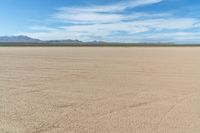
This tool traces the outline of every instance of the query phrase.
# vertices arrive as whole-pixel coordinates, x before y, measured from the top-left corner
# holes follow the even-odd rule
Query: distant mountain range
[[[39,39],[35,39],[27,36],[20,35],[18,36],[0,36],[0,46],[200,46],[200,44],[177,44],[169,42],[170,43],[158,43],[160,42],[155,43],[151,42],[143,43],[125,43],[109,42],[97,41],[85,42],[77,40],[65,39],[67,40],[50,40],[44,41]]]
[[[0,36],[0,43],[60,43],[58,44],[62,43],[60,44],[65,43],[65,44],[70,43],[70,44],[72,43],[76,43],[81,44],[79,43],[84,43],[84,42],[77,40],[73,40],[69,39],[65,40],[53,40],[43,41],[38,39],[34,39],[27,36],[19,35],[21,36]]]
[[[34,42],[32,43],[38,43],[42,41],[38,39],[34,39],[27,36],[0,36],[0,42],[7,43],[15,43],[13,42],[18,43],[23,42],[24,43],[25,42],[30,43]]]

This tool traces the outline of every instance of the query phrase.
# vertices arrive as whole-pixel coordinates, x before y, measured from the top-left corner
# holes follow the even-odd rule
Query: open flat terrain
[[[0,47],[0,133],[200,133],[200,47],[122,47],[25,47]]]

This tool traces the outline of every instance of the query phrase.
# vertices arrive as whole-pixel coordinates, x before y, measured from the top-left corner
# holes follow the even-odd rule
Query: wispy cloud
[[[74,23],[105,23],[116,22],[128,19],[132,16],[132,18],[139,17],[141,16],[138,16],[143,14],[132,14],[131,16],[123,13],[124,11],[128,9],[133,8],[140,6],[144,6],[145,5],[158,3],[162,1],[163,0],[128,0],[130,1],[126,1],[110,5],[95,6],[77,7],[65,7],[59,8],[57,12],[53,15],[54,18],[64,20],[65,22]]]
[[[147,5],[152,4],[158,3],[164,1],[162,0],[124,0],[126,1],[115,3],[116,4],[104,5],[99,6],[93,5],[82,7],[61,7],[59,10],[62,12],[79,13],[96,12],[100,12],[104,13],[109,12],[120,12],[130,8],[135,8],[135,7]]]
[[[23,33],[30,36],[32,36],[43,39],[53,38],[62,39],[66,38],[77,39],[81,39],[87,41],[95,39],[101,39],[107,36],[113,36],[112,40],[116,41],[115,40],[115,38],[114,38],[116,34],[119,34],[122,36],[134,36],[134,34],[146,32],[153,30],[159,31],[164,30],[173,30],[186,29],[191,28],[197,26],[195,25],[198,20],[194,19],[190,19],[186,18],[187,19],[180,18],[172,19],[168,18],[170,19],[149,19],[133,21],[123,22],[104,24],[97,24],[77,25],[73,25],[60,27],[60,29],[56,29],[44,27],[32,27],[31,29],[35,30],[35,32],[29,33]],[[123,35],[122,35],[119,33],[123,33]],[[43,32],[40,31],[43,30]]]
[[[55,39],[79,39],[85,41],[100,40],[105,41],[136,42],[157,41],[161,41],[165,42],[169,41],[181,41],[181,39],[185,40],[197,39],[198,33],[185,32],[184,30],[192,29],[200,27],[200,20],[196,18],[184,17],[178,17],[173,15],[173,13],[161,12],[154,13],[144,12],[137,12],[130,10],[134,8],[163,2],[163,0],[128,0],[121,2],[108,5],[93,5],[73,7],[61,7],[52,15],[52,19],[59,22],[62,22],[62,25],[51,27],[46,26],[42,25],[30,27],[31,32],[19,33],[20,34],[24,34],[32,37],[39,38],[44,40]]]

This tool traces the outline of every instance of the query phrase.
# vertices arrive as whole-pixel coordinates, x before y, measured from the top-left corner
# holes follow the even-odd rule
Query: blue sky
[[[58,39],[78,39],[84,41],[90,41],[94,40],[116,42],[164,42],[187,43],[200,43],[200,0],[81,0],[27,0],[0,0],[0,36],[9,35],[25,35],[43,40]]]

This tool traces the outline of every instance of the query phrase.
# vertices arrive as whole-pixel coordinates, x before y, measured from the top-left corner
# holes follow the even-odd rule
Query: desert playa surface
[[[100,47],[0,47],[0,133],[196,133],[200,132],[200,47]]]

